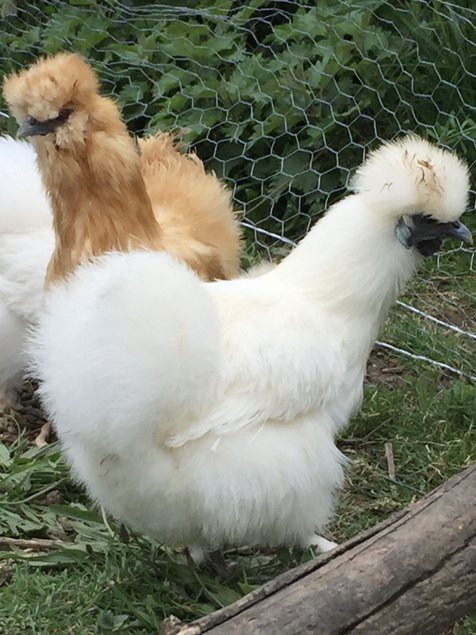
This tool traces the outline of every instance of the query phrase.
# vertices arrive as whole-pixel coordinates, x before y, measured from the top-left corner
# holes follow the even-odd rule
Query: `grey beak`
[[[469,244],[473,244],[473,238],[471,233],[467,227],[462,223],[456,220],[456,222],[448,224],[447,229],[447,235],[451,236],[465,243]]]
[[[402,217],[395,229],[396,236],[405,248],[409,249],[414,247],[424,256],[429,256],[437,252],[445,238],[450,237],[466,243],[472,244],[473,240],[472,236],[468,228],[462,223],[458,221],[450,222],[440,222],[427,214],[421,213],[413,215],[409,226]]]
[[[65,123],[73,112],[70,108],[65,108],[59,112],[58,117],[42,121],[37,120],[33,117],[29,117],[24,121],[22,122],[18,131],[17,136],[20,138],[35,136],[44,136],[53,132],[61,125]]]
[[[20,138],[35,136],[44,136],[54,131],[56,127],[55,123],[52,126],[52,120],[48,120],[43,122],[37,120],[32,117],[29,117],[21,123],[20,127],[16,135]]]

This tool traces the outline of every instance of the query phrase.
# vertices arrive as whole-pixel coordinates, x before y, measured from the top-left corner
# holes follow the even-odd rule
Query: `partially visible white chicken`
[[[54,236],[49,202],[44,191],[36,164],[36,155],[30,144],[9,138],[0,138],[0,239],[0,401],[10,405],[15,402],[15,388],[21,379],[25,363],[23,354],[25,333],[38,311],[41,303],[45,271],[54,248]]]
[[[343,480],[344,458],[333,441],[360,405],[366,360],[389,309],[423,257],[437,251],[444,236],[470,241],[470,233],[458,220],[466,208],[469,184],[467,167],[455,156],[414,137],[380,147],[359,169],[352,185],[356,193],[335,204],[285,260],[263,276],[206,284],[165,253],[113,253],[79,269],[73,277],[51,290],[31,347],[33,370],[41,381],[41,393],[77,479],[86,485],[90,495],[118,519],[167,543],[192,545],[195,553],[229,544],[320,544],[319,532],[331,514],[335,494]]]

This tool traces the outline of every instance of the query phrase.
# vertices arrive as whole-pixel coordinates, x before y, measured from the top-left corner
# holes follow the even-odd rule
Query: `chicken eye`
[[[59,124],[64,123],[69,117],[73,111],[70,109],[66,108],[61,110],[59,114],[59,115],[53,120]]]

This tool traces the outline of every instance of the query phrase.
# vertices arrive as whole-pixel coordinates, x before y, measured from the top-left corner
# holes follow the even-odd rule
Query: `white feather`
[[[49,206],[36,165],[36,154],[28,143],[0,137],[0,346],[0,398],[7,398],[21,378],[25,363],[23,352],[28,325],[33,321],[40,308],[45,271],[54,246],[54,237]]]
[[[434,214],[456,219],[465,209],[468,184],[466,168],[449,153],[434,155],[429,145],[413,146],[414,156],[409,170],[406,145],[390,147],[397,157],[389,172],[386,146],[376,167],[377,153],[360,172],[357,193],[336,204],[282,263],[262,276],[205,284],[166,254],[139,253],[113,254],[79,270],[71,280],[50,292],[32,346],[32,364],[42,383],[42,394],[77,478],[87,486],[89,493],[117,518],[166,542],[218,547],[224,544],[308,544],[313,533],[323,528],[330,515],[336,491],[342,483],[344,458],[333,440],[359,406],[367,357],[388,309],[420,261],[415,250],[404,249],[394,234],[398,217],[431,206]],[[421,161],[431,161],[440,185],[446,191],[457,177],[462,188],[460,196],[436,199],[416,177]],[[399,190],[382,187],[391,175]]]

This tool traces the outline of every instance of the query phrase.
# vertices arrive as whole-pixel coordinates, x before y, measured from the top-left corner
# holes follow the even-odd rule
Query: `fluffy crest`
[[[356,193],[364,195],[372,205],[376,205],[380,211],[397,216],[424,212],[430,214],[439,222],[454,222],[464,212],[468,202],[469,182],[469,173],[467,165],[454,154],[435,146],[416,136],[407,136],[399,140],[387,143],[372,152],[364,163],[357,171],[350,185]]]
[[[65,107],[74,110],[82,108],[98,93],[98,81],[94,72],[84,60],[77,54],[62,53],[51,57],[46,57],[39,60],[26,71],[7,77],[4,82],[4,96],[17,120],[22,121],[28,117],[32,117],[40,122],[56,118]]]

